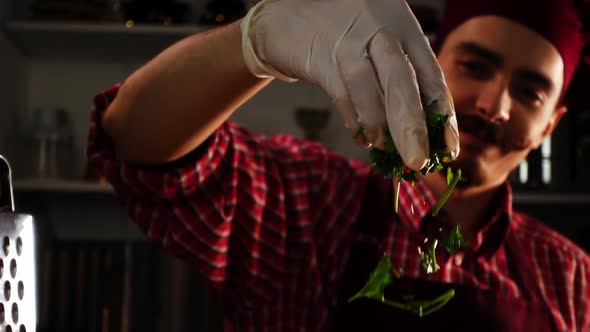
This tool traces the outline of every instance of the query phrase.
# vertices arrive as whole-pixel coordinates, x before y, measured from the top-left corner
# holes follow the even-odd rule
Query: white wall
[[[89,112],[93,96],[98,92],[123,79],[131,73],[140,64],[128,63],[116,63],[71,58],[73,59],[40,59],[31,63],[31,83],[29,93],[31,97],[28,102],[27,108],[30,119],[30,110],[40,107],[52,107],[63,106],[69,110],[75,125],[75,132],[78,149],[78,161],[82,160],[89,121]],[[302,133],[295,124],[293,110],[299,106],[312,106],[333,108],[330,99],[319,89],[306,83],[299,82],[289,84],[276,81],[244,105],[231,119],[253,131],[266,134],[289,133],[302,137]],[[354,158],[366,158],[367,153],[355,145],[345,129],[338,113],[334,111],[322,139],[328,146],[341,153]]]

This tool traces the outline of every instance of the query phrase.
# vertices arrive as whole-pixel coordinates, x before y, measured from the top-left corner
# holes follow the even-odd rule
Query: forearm
[[[171,46],[127,78],[103,118],[102,125],[114,142],[118,159],[126,161],[145,164],[166,162],[177,159],[197,147],[242,104],[268,83],[271,79],[261,79],[254,76],[249,72],[244,63],[241,48],[241,34],[239,21],[230,25],[188,37]]]

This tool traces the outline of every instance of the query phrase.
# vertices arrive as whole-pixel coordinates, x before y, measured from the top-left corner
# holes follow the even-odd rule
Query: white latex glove
[[[330,96],[344,119],[345,125],[352,133],[356,133],[359,127],[363,127],[366,140],[375,147],[382,148],[387,128],[405,164],[413,170],[419,170],[426,164],[429,154],[428,138],[420,91],[426,104],[438,99],[439,111],[450,116],[445,129],[446,150],[455,157],[459,154],[459,143],[457,126],[453,103],[441,70],[427,39],[406,2],[402,0],[263,0],[250,10],[241,23],[244,59],[251,72],[258,77],[273,77],[290,82],[300,79],[319,86]]]

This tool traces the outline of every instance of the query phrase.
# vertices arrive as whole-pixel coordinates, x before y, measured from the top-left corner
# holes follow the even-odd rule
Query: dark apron
[[[527,266],[528,259],[517,259],[521,266],[514,267],[518,285],[522,285],[521,291],[523,295],[521,298],[510,298],[493,291],[483,290],[469,285],[449,284],[428,280],[406,279],[396,279],[386,291],[386,297],[391,299],[400,298],[405,294],[413,294],[416,299],[429,299],[447,290],[451,287],[455,289],[455,296],[445,307],[430,315],[421,318],[412,313],[395,309],[372,300],[362,299],[346,304],[347,299],[361,289],[383,252],[374,246],[367,244],[356,242],[352,246],[349,260],[342,281],[334,324],[334,331],[532,331],[556,331],[547,306],[538,299],[538,286],[527,271],[532,271],[532,266]],[[376,200],[366,203],[360,217],[358,231],[373,236],[384,230],[375,220],[390,221],[392,217],[387,218],[384,204],[392,199],[385,199],[380,202]],[[508,255],[518,255],[523,252],[518,248],[506,247]],[[391,194],[387,188],[379,188],[381,198]],[[513,244],[518,247],[517,241],[506,241]],[[469,264],[466,257],[463,264]]]

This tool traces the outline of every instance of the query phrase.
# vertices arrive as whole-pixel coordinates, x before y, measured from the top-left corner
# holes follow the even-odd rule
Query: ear
[[[557,107],[551,115],[551,117],[543,131],[541,135],[541,138],[534,147],[537,148],[540,146],[544,139],[548,137],[553,131],[559,122],[562,118],[567,112],[567,107],[564,105],[562,105]]]

